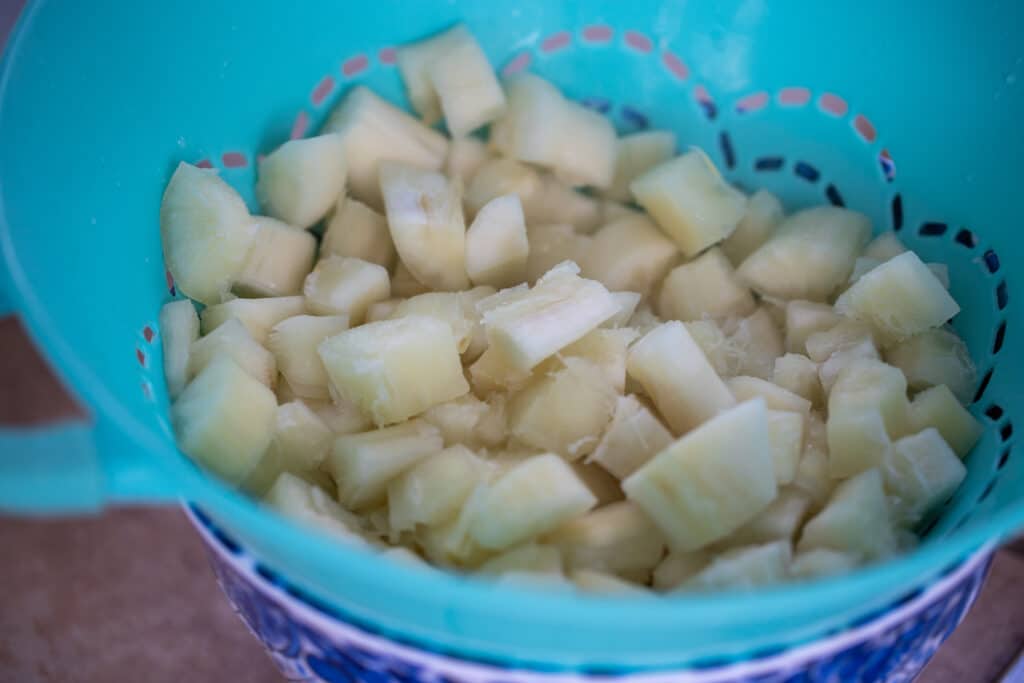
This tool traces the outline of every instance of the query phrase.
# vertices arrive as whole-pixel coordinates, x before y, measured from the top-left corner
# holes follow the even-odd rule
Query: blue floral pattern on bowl
[[[287,680],[314,683],[573,683],[585,680],[616,679],[616,683],[896,683],[911,682],[966,615],[980,591],[992,559],[991,549],[984,549],[947,572],[925,589],[915,590],[889,607],[840,632],[801,646],[751,660],[676,671],[627,673],[616,676],[545,672],[503,668],[494,664],[470,661],[400,643],[344,620],[332,609],[308,598],[261,564],[198,510],[190,507],[187,512],[203,538],[217,581],[244,623],[263,644]]]

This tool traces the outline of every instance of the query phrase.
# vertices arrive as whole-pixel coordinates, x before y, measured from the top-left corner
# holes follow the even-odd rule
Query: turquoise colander
[[[1024,360],[1013,351],[1023,337],[1024,210],[1020,159],[1024,146],[1024,4],[1009,2],[804,2],[777,0],[431,2],[390,0],[283,3],[270,0],[136,3],[53,1],[30,2],[9,42],[0,78],[0,298],[22,317],[41,349],[90,415],[89,421],[0,431],[0,500],[5,508],[28,513],[81,513],[118,503],[195,501],[267,564],[312,595],[395,637],[468,656],[553,667],[660,668],[814,638],[923,585],[949,565],[1024,526],[1024,452],[1017,448],[1013,423],[1024,424]],[[660,600],[603,599],[492,586],[449,574],[386,562],[297,528],[201,472],[174,447],[161,366],[157,310],[174,293],[162,266],[157,211],[163,187],[180,159],[214,166],[251,201],[255,160],[289,137],[314,131],[346,89],[359,82],[404,103],[392,47],[460,21],[465,21],[502,71],[535,70],[612,118],[620,129],[671,128],[685,144],[703,146],[735,183],[778,192],[791,208],[828,201],[865,211],[879,231],[892,228],[927,260],[949,263],[953,293],[964,309],[955,321],[979,368],[981,380],[972,408],[988,429],[968,460],[968,479],[927,528],[920,551],[845,577],[742,594],[673,597]]]

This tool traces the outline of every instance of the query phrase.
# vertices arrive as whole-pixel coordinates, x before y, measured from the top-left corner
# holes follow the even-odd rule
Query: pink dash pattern
[[[225,168],[245,168],[248,164],[247,158],[242,152],[231,151],[233,152],[225,152],[222,156],[222,163]]]
[[[853,124],[855,129],[858,133],[865,141],[870,143],[875,141],[876,137],[876,131],[873,125],[864,115],[858,114],[855,118]]]
[[[819,98],[818,103],[821,110],[832,115],[839,117],[845,116],[848,110],[848,105],[844,99],[832,93],[825,93]]]
[[[769,103],[769,96],[767,92],[760,91],[743,97],[737,102],[735,108],[738,113],[750,113],[764,108]]]
[[[541,51],[548,54],[556,52],[568,46],[571,41],[571,36],[568,31],[561,31],[550,36],[543,40],[541,44]]]
[[[610,26],[604,25],[591,25],[583,29],[582,35],[585,40],[592,43],[605,43],[610,42],[614,34],[613,30]]]
[[[298,139],[304,137],[309,125],[309,115],[304,111],[300,111],[297,115],[293,123],[290,133],[290,139]]]
[[[203,159],[198,161],[195,165],[199,168],[204,168],[209,169],[214,167],[209,159]]]
[[[330,95],[334,88],[335,84],[334,78],[329,75],[325,75],[311,93],[311,101],[314,106],[319,106]]]
[[[673,75],[680,80],[686,80],[689,76],[689,69],[685,63],[676,55],[669,51],[662,52],[662,62]]]
[[[176,292],[174,280],[172,275],[169,270],[165,268],[165,278],[168,291],[171,296],[175,296]]]
[[[705,86],[701,85],[695,86],[693,91],[695,99],[700,103],[709,103],[713,101]]]
[[[147,343],[151,343],[155,335],[154,330],[148,325],[143,328],[143,337]]]
[[[521,72],[527,68],[531,61],[531,55],[527,52],[522,52],[512,59],[502,70],[502,74],[505,76],[509,76]]]
[[[630,47],[642,53],[649,53],[653,48],[653,43],[647,36],[639,32],[631,30],[627,30],[624,35],[625,43]]]
[[[136,358],[138,362],[142,367],[146,367],[147,362],[146,361],[146,356],[144,352],[140,348],[136,348]]]
[[[353,77],[366,70],[369,65],[369,61],[366,55],[362,54],[358,54],[346,60],[342,66],[342,72],[345,77]]]
[[[778,92],[778,100],[780,104],[788,106],[802,106],[808,103],[811,95],[809,89],[802,87],[787,87]]]
[[[392,65],[396,63],[396,49],[392,47],[382,48],[378,53],[378,59],[382,65]]]

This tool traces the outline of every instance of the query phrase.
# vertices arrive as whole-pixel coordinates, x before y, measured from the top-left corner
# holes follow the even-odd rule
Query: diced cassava
[[[739,547],[779,541],[794,542],[806,516],[811,506],[811,498],[807,493],[795,488],[788,487],[779,491],[778,496],[761,514],[728,537],[724,542],[729,547]]]
[[[464,198],[468,217],[472,217],[488,203],[496,198],[509,195],[519,196],[525,214],[533,199],[540,194],[542,184],[539,173],[532,167],[507,158],[498,157],[484,161],[475,172],[466,187]],[[535,219],[527,222],[534,223]]]
[[[467,231],[465,240],[466,260],[466,270],[470,280],[477,285],[488,285],[499,288],[513,286],[526,278],[526,267],[529,250],[525,221],[520,200],[516,195],[505,195],[493,199],[480,208]]]
[[[275,413],[273,437],[269,446],[255,468],[251,471],[242,484],[243,489],[255,495],[263,495],[273,484],[282,472],[289,472],[312,483],[318,483],[333,490],[333,481],[319,469],[332,443],[333,434],[319,417],[301,401],[294,401],[278,406]]]
[[[265,496],[266,503],[285,516],[329,534],[333,538],[359,546],[364,546],[368,543],[361,533],[358,518],[344,510],[322,490],[297,476],[287,472],[282,472],[275,481]]]
[[[447,156],[444,166],[444,173],[449,177],[461,181],[464,185],[468,183],[482,164],[490,158],[490,154],[485,143],[476,137],[455,137],[450,142]]]
[[[721,243],[721,249],[734,265],[738,266],[752,253],[767,241],[784,217],[783,205],[774,194],[765,190],[759,190],[750,197],[744,214],[733,233]]]
[[[796,553],[789,567],[789,576],[798,579],[807,579],[844,574],[856,568],[858,563],[855,557],[847,553],[822,548]]]
[[[707,317],[718,318],[730,316],[747,316],[754,312],[756,306],[750,291],[736,276],[731,264],[719,248],[711,248],[696,258],[673,269],[664,280],[658,301],[658,310],[662,318],[689,321]]]
[[[960,457],[965,456],[982,435],[983,430],[978,420],[960,404],[946,385],[940,385],[925,390],[916,395],[910,405],[909,427],[910,431],[919,431],[931,427],[937,429],[944,439]]]
[[[885,360],[898,368],[905,374],[910,390],[919,390],[945,384],[963,404],[970,400],[975,389],[976,371],[965,343],[952,330],[937,328],[913,336],[885,351]]]
[[[606,222],[601,203],[596,199],[575,189],[551,174],[542,174],[536,192],[523,199],[523,210],[529,225],[549,223],[572,225],[577,232],[590,234]]]
[[[393,296],[397,297],[406,298],[429,292],[431,290],[417,279],[408,269],[400,259],[395,266],[394,274],[391,279],[391,291]]]
[[[324,422],[334,434],[339,435],[359,433],[373,428],[373,424],[361,410],[353,403],[338,396],[336,392],[332,392],[331,400],[302,399]]]
[[[601,325],[602,327],[611,328],[619,328],[626,327],[636,311],[643,297],[640,293],[629,291],[624,292],[611,292],[611,295],[620,310],[611,318]]]
[[[856,363],[864,361],[880,361],[880,357],[874,343],[866,339],[854,345],[835,351],[823,362],[818,365],[818,376],[822,389],[826,396],[831,392],[836,380],[846,368]]]
[[[814,332],[807,337],[805,345],[808,356],[817,363],[827,361],[834,353],[855,347],[865,342],[875,345],[872,330],[865,324],[859,321],[840,318],[838,323],[824,330]]]
[[[808,414],[811,408],[810,402],[798,395],[785,389],[780,386],[769,381],[754,377],[746,376],[737,376],[727,380],[726,384],[738,403],[759,397],[763,399],[768,409],[779,411],[789,411],[804,415]]]
[[[823,393],[818,371],[819,365],[806,356],[798,353],[788,353],[775,359],[772,381],[777,385],[809,401],[816,406],[821,406],[823,398]]]
[[[563,570],[563,561],[561,551],[556,546],[532,543],[528,543],[510,549],[486,561],[477,568],[477,572],[481,574],[501,575],[513,572],[525,572],[556,575],[561,577]]]
[[[550,359],[537,368],[542,372],[550,372],[566,366],[566,359],[577,358],[588,361],[599,369],[607,384],[620,394],[624,392],[626,380],[626,363],[628,346],[639,336],[632,328],[610,329],[599,328],[590,332],[579,340],[561,350],[556,357]]]
[[[488,403],[471,394],[466,394],[452,401],[435,406],[423,413],[422,418],[439,429],[447,446],[462,444],[472,448],[494,448],[506,440],[506,412],[503,394],[496,394],[488,398]]]
[[[218,356],[228,356],[241,368],[255,379],[272,389],[277,379],[277,368],[274,356],[252,338],[244,326],[238,320],[229,320],[209,334],[196,340],[190,347],[187,371],[187,376],[191,379],[197,375]]]
[[[884,262],[907,251],[906,247],[893,231],[888,231],[880,234],[873,239],[864,249],[862,256]]]
[[[428,456],[388,483],[387,492],[390,530],[394,533],[414,529],[417,524],[438,525],[455,517],[462,506],[485,475],[487,464],[465,446],[455,445]]]
[[[676,145],[676,134],[670,131],[645,131],[624,136],[618,139],[616,146],[616,155],[613,180],[610,186],[601,194],[606,197],[623,202],[632,200],[630,185],[634,179],[656,166],[671,159],[675,155]]]
[[[277,324],[287,318],[302,314],[305,310],[305,301],[303,296],[287,296],[285,297],[249,299],[233,299],[217,305],[205,307],[200,316],[202,334],[207,335],[229,319],[236,318],[242,323],[257,342],[262,344],[266,343],[270,330]]]
[[[790,484],[795,478],[799,462],[803,449],[805,422],[805,414],[783,410],[767,410],[770,445],[773,458],[776,480],[779,485]]]
[[[622,571],[652,569],[660,563],[665,551],[665,540],[661,533],[646,514],[632,502],[621,501],[597,509],[563,524],[544,537],[545,542],[560,548],[568,569],[590,569],[616,573]]]
[[[188,300],[176,300],[166,304],[160,309],[159,324],[164,363],[164,374],[169,394],[172,399],[177,397],[185,387],[188,379],[188,369],[190,349],[192,344],[199,336],[200,323],[193,304]]]
[[[376,264],[351,257],[331,256],[320,261],[306,278],[303,287],[307,310],[318,315],[346,315],[352,324],[362,323],[369,304],[390,298],[390,282],[387,270]]]
[[[896,547],[889,507],[883,488],[882,476],[877,469],[869,469],[839,484],[823,510],[805,524],[798,547],[801,552],[817,549],[827,549],[847,553],[862,559],[881,559],[891,554]]]
[[[606,573],[587,569],[581,569],[570,573],[569,578],[578,589],[585,593],[633,598],[638,597],[650,597],[651,593],[643,586],[637,583],[619,578]]]
[[[792,553],[791,544],[787,541],[776,541],[762,545],[738,548],[724,552],[713,559],[708,566],[686,581],[685,588],[689,590],[711,590],[727,588],[736,589],[750,589],[779,582],[787,576]]]
[[[748,375],[768,380],[772,377],[775,359],[785,352],[782,334],[767,309],[762,306],[751,315],[736,322],[735,328],[729,336],[730,352],[736,361],[734,374]]]
[[[320,258],[331,256],[352,257],[373,263],[390,270],[395,263],[396,251],[384,216],[360,201],[343,195],[339,200],[334,212],[328,221],[321,245]]]
[[[348,316],[319,316],[301,315],[286,319],[274,326],[268,338],[267,347],[274,355],[278,369],[296,395],[305,398],[327,399],[329,395],[327,374],[316,350],[325,339],[348,329]]]
[[[954,492],[966,476],[966,468],[935,428],[927,428],[915,434],[896,440],[881,469],[886,489],[895,499],[892,505],[893,515],[901,523],[910,525],[919,521],[931,510]]]
[[[805,353],[807,349],[806,342],[812,334],[829,330],[833,328],[842,321],[842,317],[837,314],[831,306],[827,304],[801,300],[788,301],[785,310],[785,346],[787,351],[794,353]]]
[[[558,264],[568,261],[578,265],[585,264],[588,256],[591,252],[594,238],[588,235],[580,234],[569,224],[535,224],[527,226],[527,235],[529,250],[526,266],[526,282],[533,283]]]
[[[669,445],[673,439],[671,434],[645,405],[634,396],[618,397],[612,420],[589,461],[595,462],[620,479],[624,479]]]
[[[655,589],[662,591],[669,591],[681,586],[686,580],[697,574],[707,566],[711,560],[712,556],[709,552],[702,550],[685,552],[671,552],[658,564],[653,573],[653,585]]]
[[[315,137],[287,141],[259,162],[256,192],[259,201],[269,215],[302,229],[310,227],[322,219],[335,204],[344,191],[347,172],[345,141],[341,135],[325,134]]]
[[[602,227],[597,231],[581,265],[586,275],[600,282],[613,291],[620,290],[648,294],[654,285],[662,279],[678,256],[678,251],[674,243],[667,238],[644,216],[639,215],[616,220]]]
[[[303,281],[313,267],[316,250],[316,238],[310,233],[269,217],[254,217],[253,220],[257,227],[257,233],[242,269],[236,279],[233,290],[241,295],[257,297],[276,297],[300,294]]]

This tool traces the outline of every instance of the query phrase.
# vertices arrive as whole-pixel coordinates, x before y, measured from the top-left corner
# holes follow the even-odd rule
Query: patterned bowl
[[[493,662],[475,661],[432,650],[418,644],[390,639],[371,627],[304,593],[258,560],[197,507],[185,506],[186,513],[202,538],[219,585],[243,622],[262,644],[287,680],[314,683],[391,683],[562,683],[599,680],[626,683],[741,683],[898,683],[912,681],[964,618],[980,592],[992,561],[993,547],[987,547],[942,572],[929,586],[911,591],[892,604],[815,641],[754,659],[690,669],[615,675],[581,672],[564,673],[506,668]]]

